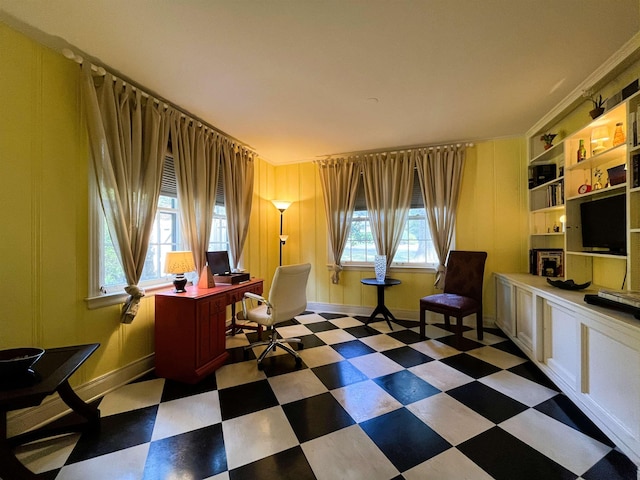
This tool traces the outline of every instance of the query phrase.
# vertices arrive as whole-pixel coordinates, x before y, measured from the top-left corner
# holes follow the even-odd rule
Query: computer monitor
[[[207,262],[212,275],[230,275],[231,271],[228,252],[226,251],[211,251],[206,253],[207,258]]]

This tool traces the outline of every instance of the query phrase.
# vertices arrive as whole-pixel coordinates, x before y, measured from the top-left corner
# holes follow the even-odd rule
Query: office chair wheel
[[[260,362],[261,363],[257,363],[257,366],[258,370],[262,371],[264,368],[263,364]]]
[[[297,368],[301,367],[302,361],[300,357],[296,357],[295,360],[295,364]]]

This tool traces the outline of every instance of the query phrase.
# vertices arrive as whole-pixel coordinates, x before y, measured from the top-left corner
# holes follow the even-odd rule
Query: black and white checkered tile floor
[[[277,329],[285,337],[301,337],[304,341],[302,369],[295,369],[293,358],[280,350],[265,360],[263,372],[256,368],[254,352],[249,360],[244,360],[241,347],[256,339],[256,333],[238,334],[226,342],[234,360],[195,387],[149,375],[105,396],[101,401],[102,426],[99,433],[75,434],[19,448],[19,458],[34,471],[43,472],[43,478],[63,480],[136,479],[152,480],[295,479],[520,479],[636,479],[636,468],[549,380],[545,378],[499,330],[488,329],[481,344],[475,340],[475,330],[467,330],[461,343],[441,325],[428,325],[428,341],[419,341],[417,322],[399,320],[392,332],[384,321],[363,325],[366,318],[307,312]]]

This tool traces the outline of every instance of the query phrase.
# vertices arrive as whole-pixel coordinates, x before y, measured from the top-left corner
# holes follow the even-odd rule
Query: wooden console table
[[[97,407],[86,403],[76,395],[68,383],[68,379],[86,360],[100,346],[93,344],[47,349],[32,368],[36,375],[11,384],[2,384],[0,391],[0,478],[8,480],[31,480],[40,478],[24,466],[13,454],[13,447],[39,439],[85,428],[99,428],[100,420],[100,413]],[[85,420],[83,423],[58,426],[48,426],[7,439],[7,412],[14,410],[40,405],[44,398],[56,392],[59,394],[63,401]]]
[[[158,376],[188,383],[196,383],[224,364],[229,356],[226,350],[226,306],[240,302],[245,292],[249,292],[261,295],[263,291],[263,279],[255,279],[235,285],[217,285],[213,288],[203,289],[196,286],[188,287],[185,293],[177,293],[172,290],[155,294],[155,371]]]

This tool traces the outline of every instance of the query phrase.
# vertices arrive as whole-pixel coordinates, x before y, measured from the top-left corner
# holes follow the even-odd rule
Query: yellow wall
[[[525,146],[523,137],[480,142],[468,149],[456,233],[456,249],[483,250],[488,251],[485,280],[485,315],[493,318],[494,310],[492,272],[527,272],[527,204]],[[283,231],[290,236],[283,253],[283,263],[311,262],[313,266],[309,295],[311,301],[323,303],[359,306],[376,305],[376,290],[362,285],[359,279],[372,276],[372,268],[342,271],[339,285],[331,284],[328,262],[327,234],[322,193],[316,166],[312,162],[276,167],[275,197],[295,202],[285,213]],[[402,286],[388,290],[384,298],[391,309],[418,311],[420,297],[433,293],[434,274],[428,273],[413,273],[409,270],[392,270],[393,277],[402,280]],[[269,240],[277,245],[277,231]]]
[[[87,309],[89,244],[88,149],[79,93],[79,70],[76,64],[0,23],[0,205],[0,306],[0,348],[32,345],[46,348],[98,341],[102,346],[72,378],[72,384],[82,384],[154,353],[153,329],[154,309],[153,295],[143,298],[139,314],[130,326],[119,323],[119,305],[93,310]],[[284,232],[291,237],[283,249],[284,263],[312,262],[313,272],[309,287],[309,301],[360,306],[375,305],[375,289],[363,287],[358,279],[371,275],[371,271],[344,271],[340,285],[332,285],[327,267],[327,238],[321,189],[315,166],[311,163],[275,167],[259,159],[256,164],[254,199],[249,235],[241,264],[253,275],[266,279],[266,290],[278,262],[279,213],[270,202],[278,197],[295,201],[284,215]],[[493,315],[491,271],[526,271],[526,186],[523,138],[481,142],[469,150],[457,232],[457,248],[488,250],[486,315]],[[432,292],[433,274],[393,272],[403,283],[401,288],[390,289],[387,298],[390,308],[417,310],[417,298]]]

